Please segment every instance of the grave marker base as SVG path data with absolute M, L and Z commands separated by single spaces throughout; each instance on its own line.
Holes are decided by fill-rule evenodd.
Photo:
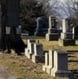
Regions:
M 49 41 L 53 41 L 51 40 L 55 41 L 53 40 L 58 40 L 59 36 L 59 33 L 47 33 L 46 35 L 46 39 Z
M 60 71 L 55 71 L 51 70 L 51 76 L 56 77 L 71 77 L 73 74 L 69 71 L 64 71 L 58 70 Z
M 75 40 L 73 39 L 59 39 L 59 44 L 60 46 L 64 46 L 75 45 Z
M 61 39 L 74 39 L 73 35 L 74 36 L 75 35 L 69 32 L 67 33 L 61 33 Z

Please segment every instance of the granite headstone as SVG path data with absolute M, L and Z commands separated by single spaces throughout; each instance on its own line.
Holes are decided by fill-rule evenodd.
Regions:
M 46 32 L 47 34 L 48 28 L 48 18 L 45 16 L 41 16 L 43 17 L 38 17 L 36 21 L 37 22 L 37 26 L 34 34 L 36 36 L 45 36 Z

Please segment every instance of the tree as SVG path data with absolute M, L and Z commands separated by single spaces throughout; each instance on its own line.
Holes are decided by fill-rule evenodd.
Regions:
M 30 33 L 28 34 L 33 34 L 34 32 L 34 30 L 36 26 L 36 19 L 37 17 L 45 15 L 43 11 L 42 10 L 42 4 L 40 4 L 35 0 L 21 0 L 20 5 L 20 17 L 21 23 L 23 27 L 23 31 L 25 29 L 26 30 Z
M 62 1 L 58 0 L 45 0 L 41 1 L 43 0 L 37 0 L 43 3 L 43 7 L 45 7 L 43 9 L 45 10 L 46 14 L 50 14 L 48 15 L 52 14 L 61 18 L 63 18 L 67 16 L 67 17 L 71 17 L 78 18 L 78 0 L 63 0 L 65 1 L 61 0 Z
M 1 13 L 2 11 L 1 20 L 1 40 L 0 41 L 1 49 L 6 50 L 7 48 L 9 54 L 11 52 L 10 49 L 14 49 L 18 55 L 19 54 L 23 51 L 24 51 L 25 45 L 22 40 L 19 33 L 18 35 L 17 32 L 17 28 L 19 25 L 19 0 L 11 0 L 13 1 L 9 0 L 1 0 Z M 8 29 L 9 28 L 11 29 Z
M 78 18 L 78 1 L 76 0 L 67 0 L 60 2 L 60 4 L 59 5 L 62 11 L 67 17 L 71 17 Z
M 47 16 L 52 15 L 56 16 L 54 15 L 56 14 L 55 9 L 56 5 L 57 7 L 58 1 L 59 0 L 38 0 L 41 4 L 42 2 L 43 7 L 44 8 L 42 8 L 45 13 Z

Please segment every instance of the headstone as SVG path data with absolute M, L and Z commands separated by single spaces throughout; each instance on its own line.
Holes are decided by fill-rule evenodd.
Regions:
M 43 55 L 43 48 L 42 44 L 37 43 L 39 44 L 35 43 L 34 46 L 34 55 Z
M 59 45 L 62 46 L 71 45 L 75 45 L 74 34 L 74 26 L 73 28 L 70 22 L 70 19 L 63 19 L 62 24 L 63 29 L 62 27 L 61 39 L 60 37 L 59 41 Z
M 48 54 L 47 52 L 45 55 L 45 65 L 43 65 L 43 71 L 44 71 L 52 76 L 57 77 L 67 77 L 71 76 L 71 72 L 69 71 L 68 70 L 68 62 L 67 58 L 68 60 L 67 56 L 68 57 L 66 52 L 61 50 L 53 49 L 55 50 L 50 50 Z
M 60 35 L 59 31 L 60 32 L 61 31 L 57 29 L 57 25 L 56 18 L 53 16 L 49 16 L 49 24 L 48 33 L 46 35 L 46 39 L 50 41 L 53 40 L 58 40 L 58 39 Z
M 43 61 L 43 48 L 42 44 L 37 43 L 39 44 L 35 43 L 34 46 L 34 52 L 32 56 L 32 60 L 34 63 L 38 63 Z
M 75 37 L 74 35 L 75 39 L 78 39 L 78 25 L 75 27 L 73 28 L 75 28 L 74 31 Z
M 32 62 L 36 63 L 43 62 L 44 61 L 43 48 L 42 44 L 36 43 L 36 41 L 34 40 L 28 40 L 27 48 L 25 48 L 25 56 L 28 56 L 26 57 L 32 60 Z
M 54 63 L 54 50 L 49 50 L 49 52 L 47 53 L 45 53 L 45 65 L 43 67 L 43 71 L 47 72 L 49 75 L 51 72 L 52 67 L 53 69 Z
M 68 67 L 67 62 L 68 64 L 67 58 L 67 54 L 64 52 L 59 50 L 55 50 L 54 53 L 54 66 L 52 70 L 51 69 L 51 74 L 52 76 L 56 76 L 65 75 L 63 74 L 67 73 L 67 69 Z
M 45 55 L 45 63 L 42 67 L 42 70 L 46 72 L 47 68 L 47 67 L 49 64 L 49 53 L 46 52 Z
M 27 58 L 31 59 L 32 57 L 33 52 L 34 54 L 34 43 L 37 41 L 30 39 L 28 39 L 27 42 L 27 48 L 25 48 L 25 54 L 27 57 Z
M 38 17 L 36 21 L 37 21 L 37 25 L 36 30 L 34 34 L 36 36 L 45 36 L 45 35 L 48 31 L 48 18 L 45 16 L 41 16 L 43 17 Z

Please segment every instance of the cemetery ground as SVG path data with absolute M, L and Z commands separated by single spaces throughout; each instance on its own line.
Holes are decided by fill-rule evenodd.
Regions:
M 5 67 L 7 71 L 13 75 L 17 77 L 17 79 L 54 79 L 56 78 L 53 78 L 49 75 L 42 71 L 42 64 L 45 64 L 43 63 L 34 64 L 31 60 L 26 58 L 27 57 L 23 55 L 19 56 L 15 54 L 8 54 L 4 53 L 6 54 L 0 54 L 0 66 L 4 67 L 4 69 Z M 58 41 L 47 41 L 46 39 L 42 38 L 38 39 L 40 38 L 36 39 L 36 43 L 39 39 L 39 43 L 42 43 L 43 45 L 44 50 L 47 51 L 50 49 L 58 49 L 58 48 L 63 50 L 67 50 L 68 52 L 67 51 L 68 55 L 68 69 L 72 71 L 77 77 L 78 79 L 78 40 L 76 41 L 76 45 L 74 46 L 67 46 L 63 47 L 58 45 Z M 26 45 L 27 40 L 23 39 L 23 40 Z M 68 79 L 66 78 L 62 78 L 63 79 Z M 61 79 L 61 78 L 57 78 L 57 79 Z M 35 39 L 34 37 L 33 39 Z

